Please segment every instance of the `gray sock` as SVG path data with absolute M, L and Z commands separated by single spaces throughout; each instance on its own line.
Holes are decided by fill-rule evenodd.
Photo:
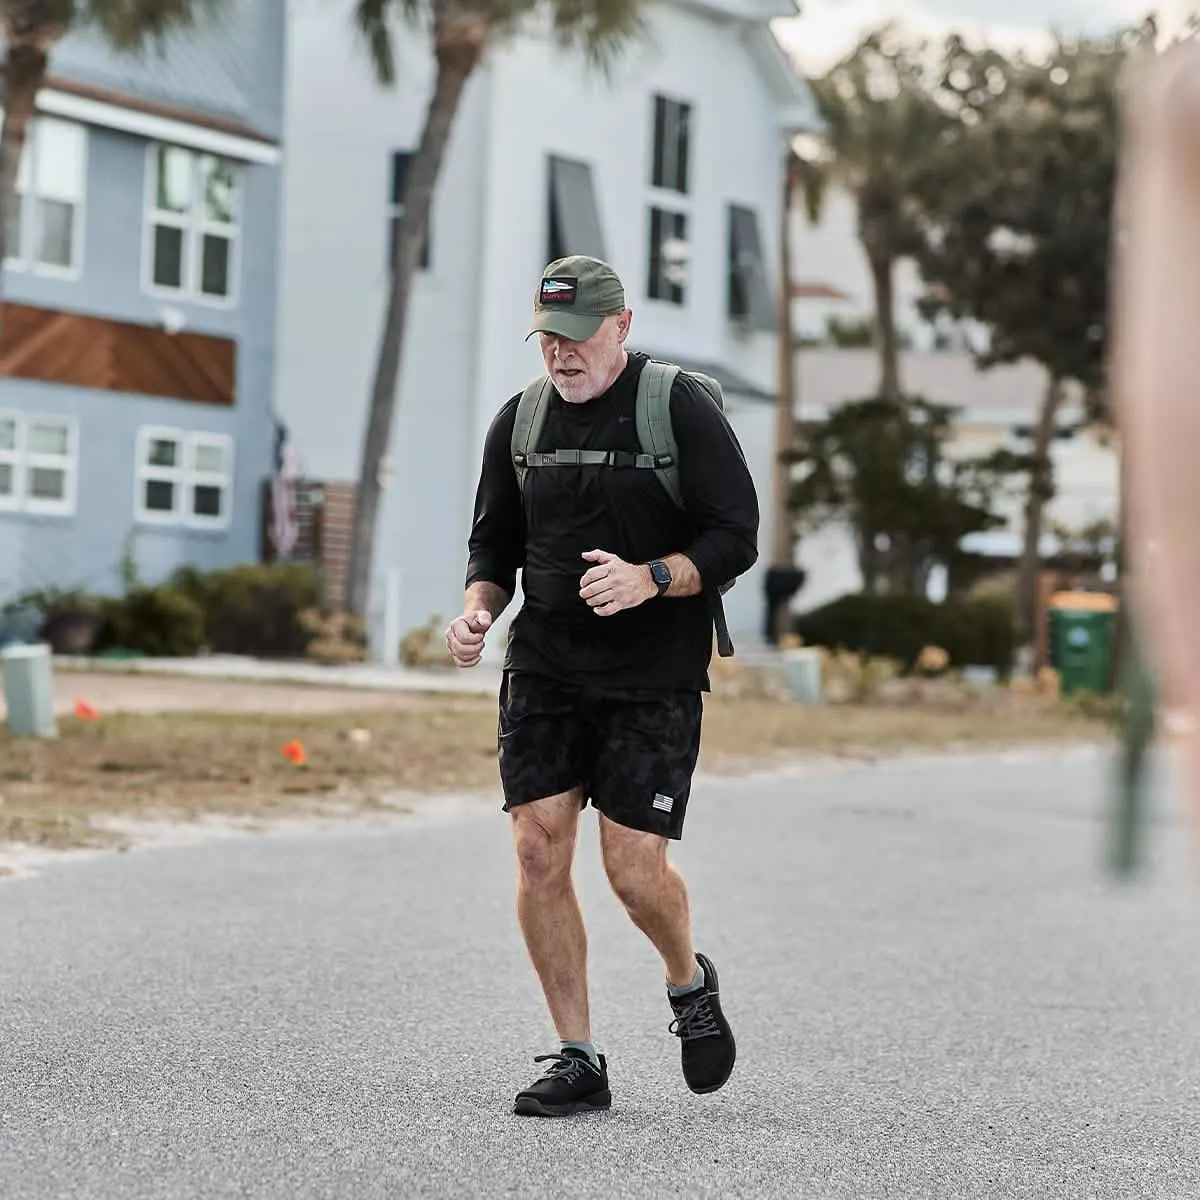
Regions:
M 703 969 L 698 963 L 695 975 L 690 983 L 682 986 L 677 986 L 669 983 L 667 984 L 669 995 L 674 996 L 678 996 L 704 986 L 705 978 Z
M 597 1050 L 592 1042 L 564 1041 L 560 1041 L 560 1048 L 563 1052 L 568 1049 L 573 1049 L 586 1054 L 593 1064 L 598 1068 L 600 1065 Z

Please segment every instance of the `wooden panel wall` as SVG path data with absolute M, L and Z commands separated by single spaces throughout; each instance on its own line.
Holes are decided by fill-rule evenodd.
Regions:
M 186 332 L 171 334 L 160 328 L 18 304 L 5 304 L 0 333 L 0 375 L 11 377 L 233 407 L 236 401 L 236 342 L 231 339 Z
M 292 561 L 316 563 L 321 576 L 324 606 L 338 610 L 345 598 L 349 563 L 351 536 L 356 504 L 356 485 L 349 482 L 297 481 L 299 538 L 291 556 Z M 260 551 L 263 562 L 276 561 L 270 537 L 274 509 L 269 478 L 262 486 L 262 522 L 260 534 Z

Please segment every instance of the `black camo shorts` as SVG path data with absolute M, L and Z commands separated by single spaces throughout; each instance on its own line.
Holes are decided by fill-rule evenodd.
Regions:
M 500 693 L 498 732 L 499 767 L 504 794 L 504 810 L 583 786 L 585 800 L 615 823 L 675 840 L 680 839 L 700 744 L 703 702 L 700 692 L 644 691 L 613 697 L 532 674 L 504 672 Z

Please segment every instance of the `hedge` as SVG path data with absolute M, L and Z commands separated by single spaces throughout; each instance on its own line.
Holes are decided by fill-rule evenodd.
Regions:
M 167 581 L 150 587 L 137 580 L 127 581 L 125 595 L 104 597 L 79 590 L 46 589 L 25 594 L 5 607 L 10 623 L 25 614 L 26 635 L 44 637 L 57 653 L 92 653 L 121 650 L 153 656 L 191 657 L 205 650 L 210 652 L 281 658 L 304 656 L 317 632 L 310 615 L 320 607 L 318 578 L 312 568 L 302 564 L 249 564 L 205 572 L 192 567 L 179 568 Z
M 314 635 L 301 620 L 302 613 L 320 606 L 320 588 L 315 570 L 304 564 L 266 564 L 245 564 L 203 573 L 191 567 L 179 568 L 171 577 L 167 585 L 192 599 L 205 614 L 205 641 L 211 652 L 273 658 L 302 657 Z
M 792 628 L 804 643 L 897 659 L 910 671 L 924 647 L 935 644 L 947 652 L 951 667 L 992 666 L 1003 678 L 1010 672 L 1016 645 L 1016 629 L 1013 609 L 1009 603 L 997 598 L 951 599 L 938 604 L 919 596 L 859 593 L 847 595 L 796 617 Z

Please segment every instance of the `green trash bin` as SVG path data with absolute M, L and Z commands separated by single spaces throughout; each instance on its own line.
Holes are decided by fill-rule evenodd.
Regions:
M 1101 695 L 1112 691 L 1111 681 L 1116 619 L 1116 612 L 1068 608 L 1053 608 L 1049 611 L 1051 640 L 1051 664 L 1059 673 L 1061 694 L 1067 695 L 1081 690 Z

